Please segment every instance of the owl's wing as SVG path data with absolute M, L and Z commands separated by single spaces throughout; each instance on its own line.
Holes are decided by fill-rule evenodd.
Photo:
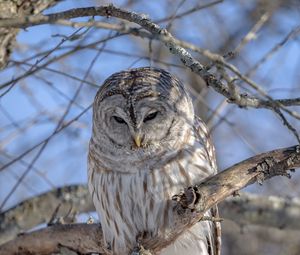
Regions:
M 207 155 L 207 158 L 211 167 L 213 168 L 213 174 L 216 174 L 217 172 L 217 166 L 216 161 L 215 148 L 211 139 L 210 133 L 206 125 L 199 117 L 195 116 L 194 122 L 194 126 L 196 138 L 202 144 L 205 151 Z
M 206 125 L 199 117 L 195 116 L 195 120 L 194 125 L 196 136 L 201 144 L 202 144 L 207 156 L 209 163 L 213 170 L 213 174 L 217 174 L 217 167 L 216 160 L 215 149 L 210 136 L 210 133 Z M 221 255 L 221 223 L 218 221 L 212 221 L 209 225 L 212 234 L 207 236 L 207 242 L 209 249 L 209 255 Z M 207 214 L 214 218 L 219 218 L 218 206 L 213 206 Z

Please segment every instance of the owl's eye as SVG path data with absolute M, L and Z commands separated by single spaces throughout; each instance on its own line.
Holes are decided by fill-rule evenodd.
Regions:
M 126 124 L 126 122 L 121 118 L 117 116 L 113 116 L 114 120 L 118 123 L 122 124 Z
M 152 120 L 157 116 L 158 112 L 157 111 L 152 113 L 151 113 L 144 118 L 143 122 L 146 122 Z

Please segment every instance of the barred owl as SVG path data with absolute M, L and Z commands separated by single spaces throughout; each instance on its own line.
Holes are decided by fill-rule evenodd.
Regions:
M 210 140 L 206 126 L 199 118 L 195 117 L 192 102 L 183 85 L 178 79 L 166 71 L 158 68 L 144 67 L 115 73 L 106 80 L 99 90 L 95 98 L 93 108 L 93 122 L 92 135 L 89 146 L 88 165 L 88 184 L 91 195 L 102 225 L 104 240 L 113 254 L 128 254 L 136 245 L 138 236 L 143 233 L 150 237 L 168 237 L 173 229 L 184 227 L 176 224 L 176 215 L 173 209 L 176 201 L 172 201 L 172 196 L 179 193 L 186 187 L 198 183 L 205 178 L 216 173 L 217 169 L 213 145 Z M 209 221 L 201 221 L 193 226 L 183 230 L 183 232 L 173 243 L 162 250 L 160 255 L 175 254 L 183 254 L 214 255 L 219 254 L 219 232 L 215 222 Z M 212 215 L 210 210 L 206 215 Z

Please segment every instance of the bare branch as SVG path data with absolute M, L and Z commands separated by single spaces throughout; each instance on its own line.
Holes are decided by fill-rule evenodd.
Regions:
M 235 103 L 242 107 L 266 108 L 271 109 L 274 105 L 279 107 L 286 106 L 299 105 L 299 98 L 291 100 L 287 99 L 273 100 L 269 98 L 266 101 L 249 95 L 239 94 L 238 98 L 233 98 L 229 90 L 215 75 L 211 73 L 199 62 L 192 57 L 184 48 L 190 49 L 203 55 L 211 60 L 224 66 L 239 75 L 243 80 L 251 85 L 256 84 L 244 76 L 232 65 L 226 63 L 221 55 L 212 53 L 208 50 L 201 49 L 193 44 L 176 39 L 167 30 L 163 29 L 155 23 L 150 20 L 146 15 L 123 10 L 112 5 L 107 6 L 79 8 L 47 15 L 40 14 L 31 16 L 12 18 L 8 18 L 0 20 L 0 27 L 6 28 L 7 27 L 26 28 L 26 27 L 44 24 L 56 24 L 71 25 L 76 27 L 89 26 L 94 26 L 109 29 L 116 30 L 123 33 L 130 33 L 134 35 L 162 41 L 169 48 L 170 52 L 178 56 L 181 60 L 183 64 L 202 77 L 208 85 L 215 89 L 219 93 L 228 98 L 230 103 Z M 140 31 L 136 28 L 130 28 L 124 24 L 120 25 L 110 24 L 102 22 L 77 22 L 67 21 L 70 19 L 87 16 L 97 16 L 114 17 L 135 23 L 139 25 L 152 34 Z
M 235 193 L 239 190 L 255 182 L 261 183 L 265 180 L 274 176 L 280 175 L 290 177 L 287 171 L 300 166 L 300 150 L 299 146 L 294 146 L 289 148 L 280 149 L 257 155 L 239 163 L 212 177 L 192 187 L 188 188 L 180 194 L 174 195 L 175 205 L 175 212 L 183 225 L 187 228 L 199 221 L 207 210 L 216 204 Z M 49 254 L 52 252 L 57 252 L 58 240 L 59 244 L 77 251 L 84 253 L 82 246 L 86 237 L 92 243 L 85 247 L 97 249 L 89 252 L 103 252 L 103 245 L 100 241 L 101 239 L 100 230 L 95 229 L 93 225 L 68 225 L 64 226 L 55 226 L 29 234 L 23 235 L 12 241 L 0 246 L 0 253 L 7 254 L 14 254 L 15 251 L 26 251 L 30 249 L 31 254 Z M 172 229 L 172 235 L 165 240 L 158 240 L 157 237 L 146 239 L 142 241 L 142 245 L 155 253 L 172 242 L 175 238 L 181 234 L 177 229 Z M 40 241 L 37 245 L 35 239 L 38 235 Z M 48 249 L 46 253 L 42 252 L 43 247 Z M 98 240 L 97 246 L 95 246 L 95 240 Z M 34 251 L 35 246 L 37 252 Z
M 58 224 L 60 225 L 55 225 L 27 234 L 20 235 L 14 240 L 0 246 L 0 254 L 7 255 L 20 254 L 43 255 L 51 254 L 60 252 L 64 247 L 82 254 L 100 253 L 104 254 L 105 248 L 103 243 L 101 227 L 96 224 L 78 224 L 64 225 Z
M 234 194 L 241 189 L 256 182 L 261 183 L 265 180 L 279 175 L 283 176 L 290 177 L 288 171 L 297 167 L 300 167 L 300 150 L 299 146 L 296 146 L 288 148 L 280 149 L 257 155 L 241 162 L 210 178 L 197 185 L 188 188 L 183 192 L 174 196 L 173 199 L 177 201 L 176 211 L 183 226 L 191 226 L 200 220 L 206 211 L 226 198 Z M 161 239 L 159 242 L 153 240 L 146 240 L 145 247 L 151 247 L 155 252 L 162 248 L 157 246 L 158 243 L 163 243 Z M 179 236 L 183 232 L 180 232 L 176 229 L 172 229 L 172 236 L 167 240 L 163 240 L 166 246 Z
M 89 22 L 85 24 L 91 26 L 93 25 L 107 29 L 112 29 L 124 33 L 130 33 L 137 36 L 158 40 L 164 43 L 171 52 L 179 57 L 183 64 L 193 72 L 197 74 L 210 86 L 217 92 L 227 98 L 229 103 L 234 103 L 241 107 L 266 108 L 278 113 L 278 109 L 281 109 L 297 119 L 300 119 L 299 114 L 284 107 L 290 106 L 299 105 L 299 98 L 289 99 L 283 99 L 275 100 L 269 96 L 254 82 L 239 72 L 236 67 L 226 62 L 222 56 L 210 52 L 210 51 L 201 49 L 192 44 L 174 38 L 167 30 L 162 28 L 152 21 L 145 14 L 139 14 L 120 9 L 112 5 L 107 6 L 80 8 L 68 10 L 67 11 L 46 15 L 38 15 L 0 20 L 0 27 L 14 27 L 23 28 L 31 26 L 49 23 L 57 23 L 67 25 L 80 26 L 84 26 L 84 23 L 75 23 L 67 20 L 74 18 L 88 16 L 99 16 L 114 17 L 135 23 L 139 25 L 149 32 L 140 31 L 140 29 L 127 27 L 125 24 L 121 25 L 116 25 L 100 22 Z M 262 99 L 258 97 L 242 93 L 232 93 L 233 84 L 226 85 L 222 83 L 220 79 L 210 72 L 185 49 L 190 49 L 203 55 L 211 60 L 218 65 L 222 65 L 237 75 L 242 80 L 261 93 L 266 99 Z M 299 142 L 299 136 L 292 125 L 286 125 L 287 121 L 281 118 L 290 131 L 291 131 Z
M 79 186 L 70 186 L 56 189 L 23 202 L 7 211 L 0 214 L 0 244 L 4 243 L 16 237 L 20 233 L 27 231 L 40 224 L 49 222 L 51 216 L 58 205 L 61 205 L 57 217 L 64 217 L 71 207 L 73 212 L 83 212 L 94 211 L 94 207 L 93 205 L 86 187 L 78 185 Z

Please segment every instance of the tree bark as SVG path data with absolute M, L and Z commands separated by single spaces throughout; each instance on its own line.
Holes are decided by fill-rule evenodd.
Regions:
M 0 19 L 14 18 L 23 17 L 40 13 L 45 9 L 55 4 L 56 4 L 57 0 L 36 0 L 38 1 L 30 0 L 9 0 L 11 1 L 4 0 L 0 0 Z M 11 54 L 13 50 L 17 34 L 20 30 L 18 28 L 8 27 L 0 27 L 0 70 L 5 68 L 7 65 Z
M 96 224 L 71 224 L 69 225 L 55 225 L 27 234 L 23 234 L 19 236 L 14 240 L 0 246 L 0 255 L 15 255 L 20 254 L 24 255 L 28 254 L 33 255 L 43 255 L 56 253 L 60 253 L 65 248 L 80 254 L 101 253 L 105 253 L 105 247 L 102 241 L 102 234 L 101 227 Z

